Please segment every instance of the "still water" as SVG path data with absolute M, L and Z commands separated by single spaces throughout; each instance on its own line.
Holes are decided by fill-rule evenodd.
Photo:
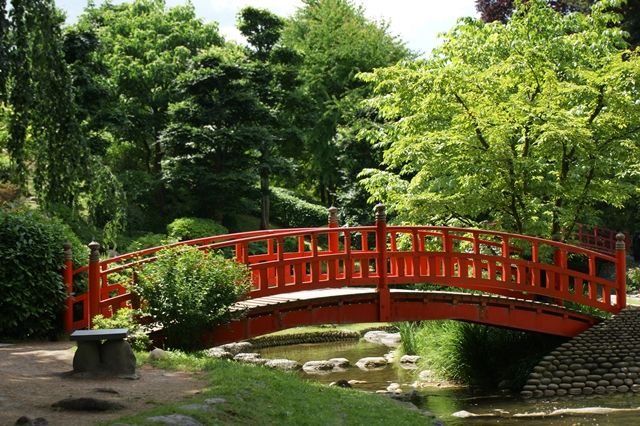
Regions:
M 640 411 L 635 411 L 640 405 L 640 395 L 630 395 L 610 396 L 530 403 L 524 402 L 517 397 L 489 394 L 474 394 L 465 388 L 451 388 L 429 387 L 418 390 L 424 396 L 424 404 L 420 407 L 431 412 L 448 425 L 528 425 L 532 426 L 551 425 L 601 425 L 640 426 Z M 299 373 L 302 377 L 324 383 L 330 383 L 341 379 L 366 381 L 353 387 L 372 392 L 385 389 L 391 383 L 400 383 L 405 393 L 412 389 L 411 385 L 416 379 L 418 370 L 407 370 L 391 364 L 382 369 L 374 371 L 364 371 L 354 366 L 358 360 L 365 357 L 382 356 L 390 351 L 385 346 L 362 342 L 330 342 L 332 343 L 306 344 L 265 348 L 259 351 L 263 358 L 285 358 L 295 360 L 302 364 L 312 360 L 326 360 L 332 358 L 347 358 L 353 366 L 344 371 L 325 374 L 315 374 Z M 564 409 L 579 409 L 586 407 L 599 407 L 635 410 L 603 414 L 588 414 L 548 416 L 542 417 L 539 413 L 547 414 Z M 475 418 L 459 418 L 451 415 L 464 410 L 476 414 L 487 415 Z

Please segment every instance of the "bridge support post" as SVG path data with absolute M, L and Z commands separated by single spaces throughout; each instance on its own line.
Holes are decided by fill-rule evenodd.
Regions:
M 616 236 L 616 278 L 617 290 L 616 288 L 617 305 L 619 309 L 623 309 L 627 306 L 626 299 L 626 254 L 625 235 L 619 232 Z
M 88 270 L 89 292 L 89 326 L 91 326 L 93 317 L 94 317 L 100 313 L 100 273 L 99 254 L 100 244 L 94 241 L 93 241 L 87 245 L 90 249 L 90 253 Z
M 73 327 L 73 269 L 74 267 L 72 257 L 72 246 L 70 242 L 66 242 L 63 244 L 64 250 L 64 268 L 63 279 L 67 292 L 67 308 L 65 313 L 64 326 L 66 332 L 71 332 Z
M 379 309 L 379 322 L 385 322 L 390 321 L 391 317 L 391 302 L 390 291 L 387 284 L 387 244 L 386 217 L 385 206 L 382 204 L 376 204 L 375 209 L 376 239 L 377 262 L 376 269 L 378 276 L 378 288 L 377 286 Z

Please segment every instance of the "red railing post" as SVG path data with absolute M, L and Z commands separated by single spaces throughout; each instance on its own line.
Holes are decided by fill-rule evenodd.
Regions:
M 63 279 L 67 292 L 67 308 L 65 314 L 64 326 L 66 332 L 71 332 L 73 327 L 73 271 L 74 267 L 72 257 L 72 246 L 70 242 L 66 242 L 63 244 L 64 250 L 64 264 Z
M 339 224 L 337 216 L 337 208 L 333 206 L 328 209 L 328 228 L 338 228 Z M 339 247 L 338 240 L 339 242 L 339 237 L 337 232 L 331 232 L 329 235 L 329 251 L 333 253 L 337 252 Z
M 90 253 L 88 270 L 89 292 L 89 311 L 90 327 L 93 317 L 100 313 L 100 273 L 99 254 L 100 244 L 94 241 L 93 241 L 87 245 L 90 249 Z
M 626 254 L 625 235 L 619 232 L 616 236 L 616 283 L 617 287 L 616 290 L 617 304 L 620 309 L 624 309 L 627 305 L 626 300 Z
M 328 234 L 328 239 L 329 251 L 331 254 L 335 254 L 339 252 L 339 234 L 336 230 Z M 328 228 L 338 228 L 339 226 L 337 215 L 337 207 L 331 206 L 328 210 Z M 327 276 L 330 281 L 333 278 L 337 277 L 339 270 L 339 260 L 335 259 L 328 262 L 328 267 Z
M 378 284 L 377 289 L 379 301 L 379 322 L 385 322 L 390 321 L 391 317 L 391 304 L 390 291 L 386 283 L 387 273 L 386 236 L 386 219 L 385 206 L 382 204 L 376 204 L 375 209 L 376 239 L 377 262 L 376 269 L 378 276 Z

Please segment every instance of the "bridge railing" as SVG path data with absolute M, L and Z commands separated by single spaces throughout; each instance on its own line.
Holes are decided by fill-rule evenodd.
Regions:
M 559 304 L 571 302 L 615 313 L 626 306 L 624 235 L 618 235 L 615 257 L 584 248 L 538 238 L 487 230 L 428 226 L 387 226 L 384 206 L 377 206 L 375 226 L 338 227 L 334 209 L 330 214 L 329 227 L 259 231 L 223 235 L 177 243 L 172 245 L 192 245 L 204 250 L 220 250 L 227 257 L 250 266 L 253 284 L 248 298 L 255 298 L 297 291 L 336 287 L 361 286 L 375 286 L 379 294 L 379 315 L 381 322 L 390 317 L 391 305 L 389 286 L 431 284 L 468 289 L 529 300 L 544 300 Z M 70 309 L 75 304 L 83 304 L 82 314 L 73 319 L 73 309 L 68 310 L 67 325 L 69 329 L 87 327 L 90 319 L 97 314 L 109 316 L 119 308 L 139 304 L 130 290 L 136 279 L 136 272 L 143 264 L 155 261 L 155 254 L 165 247 L 156 247 L 100 261 L 98 243 L 91 243 L 91 261 L 88 267 L 66 269 L 65 280 L 70 288 L 76 275 L 88 271 L 89 295 L 70 296 Z
M 616 249 L 616 236 L 619 233 L 611 229 L 595 226 L 591 227 L 583 224 L 578 224 L 578 229 L 575 236 L 579 244 L 583 247 L 596 251 L 611 255 L 615 255 Z M 628 233 L 625 231 L 625 247 L 627 251 L 630 249 L 631 243 L 631 239 Z

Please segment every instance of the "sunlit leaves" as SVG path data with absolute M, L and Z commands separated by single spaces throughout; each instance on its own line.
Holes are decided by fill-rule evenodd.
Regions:
M 368 102 L 390 121 L 385 132 L 384 172 L 368 171 L 363 180 L 374 199 L 395 203 L 406 219 L 426 216 L 435 221 L 461 220 L 476 221 L 492 219 L 506 229 L 547 236 L 559 232 L 570 233 L 576 221 L 591 218 L 596 202 L 620 206 L 629 195 L 634 182 L 626 171 L 638 160 L 637 140 L 640 136 L 640 109 L 636 103 L 639 98 L 640 61 L 637 53 L 620 50 L 624 45 L 621 31 L 609 25 L 613 17 L 604 9 L 595 9 L 589 16 L 578 14 L 559 15 L 540 0 L 527 2 L 505 25 L 498 23 L 487 24 L 469 19 L 461 21 L 446 37 L 446 41 L 429 60 L 381 69 L 362 77 L 375 85 L 375 96 Z

